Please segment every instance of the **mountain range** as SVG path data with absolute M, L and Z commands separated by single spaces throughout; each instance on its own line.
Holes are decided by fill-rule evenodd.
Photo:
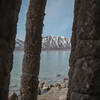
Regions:
M 57 37 L 58 36 L 46 36 L 48 37 L 43 37 L 42 40 L 42 50 L 64 50 L 67 49 L 65 50 L 71 49 L 71 45 L 70 38 L 65 37 L 61 36 Z M 20 39 L 16 39 L 15 51 L 16 50 L 23 50 L 24 48 L 24 41 Z

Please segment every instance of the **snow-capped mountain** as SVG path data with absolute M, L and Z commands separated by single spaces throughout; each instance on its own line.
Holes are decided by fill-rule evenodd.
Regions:
M 48 37 L 43 37 L 42 42 L 42 49 L 45 50 L 59 49 L 70 49 L 71 47 L 70 38 L 68 38 L 61 36 L 60 37 L 54 36 L 46 36 Z M 24 41 L 20 39 L 16 39 L 16 47 L 15 45 L 16 49 L 24 49 Z
M 67 38 L 62 36 L 58 37 L 54 36 L 50 36 L 46 37 L 43 37 L 42 42 L 42 48 L 45 49 L 70 49 L 71 47 L 70 38 Z
M 15 48 L 17 50 L 23 50 L 24 48 L 24 41 L 20 39 L 16 39 Z

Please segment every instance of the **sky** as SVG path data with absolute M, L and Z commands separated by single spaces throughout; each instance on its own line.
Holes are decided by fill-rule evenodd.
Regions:
M 44 25 L 42 37 L 43 35 L 43 37 L 48 36 L 60 36 L 71 37 L 72 29 L 73 20 L 74 12 L 74 0 L 47 0 L 46 10 L 45 11 L 46 15 L 44 19 Z M 25 27 L 26 21 L 26 14 L 28 10 L 29 2 L 29 0 L 22 0 L 22 4 L 21 9 L 19 14 L 19 18 L 17 28 L 17 38 L 24 39 L 25 37 L 26 31 Z

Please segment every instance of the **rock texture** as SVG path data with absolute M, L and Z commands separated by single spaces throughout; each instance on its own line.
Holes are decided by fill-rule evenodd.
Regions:
M 10 84 L 10 74 L 13 64 L 12 66 L 13 62 L 13 52 L 15 45 L 16 28 L 17 27 L 18 15 L 20 9 L 21 1 L 22 0 L 0 0 L 0 100 L 8 100 L 9 82 Z
M 37 100 L 38 90 L 38 79 L 40 64 L 40 58 L 42 38 L 41 38 L 43 26 L 44 13 L 45 11 L 46 0 L 30 0 L 30 3 L 27 15 L 26 31 L 26 35 L 24 49 L 25 47 L 24 53 L 25 51 L 24 55 L 23 64 L 22 72 L 21 87 L 21 95 L 20 100 Z
M 69 81 L 69 89 L 68 96 L 67 100 L 100 100 L 100 0 L 75 0 L 75 7 L 74 20 L 72 38 L 71 42 L 72 44 L 72 49 L 70 59 L 70 64 Z
M 53 87 L 48 91 L 49 92 L 42 95 L 38 95 L 38 99 L 36 100 L 66 100 L 67 96 L 66 93 L 67 95 L 68 88 L 64 88 L 58 89 L 55 87 Z
M 8 100 L 18 100 L 18 97 L 16 93 L 13 92 L 9 94 Z

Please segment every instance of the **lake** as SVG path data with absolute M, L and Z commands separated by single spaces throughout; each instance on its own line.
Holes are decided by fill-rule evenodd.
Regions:
M 49 83 L 51 82 L 51 83 L 60 81 L 64 79 L 66 76 L 68 79 L 69 63 L 69 59 L 70 51 L 42 51 L 41 53 L 40 68 L 39 80 L 41 81 L 45 81 Z M 13 69 L 11 73 L 11 79 L 10 90 L 15 90 L 15 91 L 19 90 L 20 86 L 20 82 L 22 71 L 22 63 L 24 52 L 22 51 L 15 51 L 14 54 Z M 57 77 L 58 74 L 62 75 L 59 77 Z

